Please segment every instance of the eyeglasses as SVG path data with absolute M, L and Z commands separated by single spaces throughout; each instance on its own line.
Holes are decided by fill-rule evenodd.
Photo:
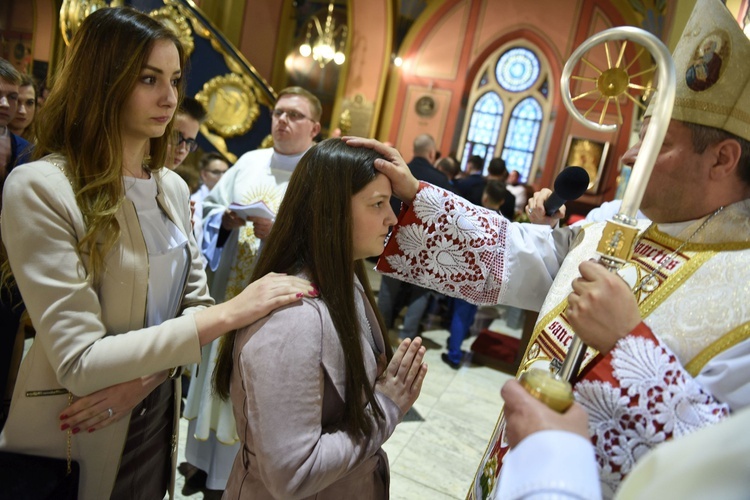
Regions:
M 189 138 L 185 138 L 180 131 L 174 131 L 175 148 L 179 148 L 181 144 L 185 143 L 186 146 L 189 152 L 194 152 L 198 149 L 198 144 L 196 140 Z
M 299 121 L 303 119 L 308 119 L 314 122 L 315 120 L 295 110 L 279 109 L 277 108 L 272 111 L 272 116 L 277 119 L 280 119 L 285 113 L 288 120 L 294 122 Z

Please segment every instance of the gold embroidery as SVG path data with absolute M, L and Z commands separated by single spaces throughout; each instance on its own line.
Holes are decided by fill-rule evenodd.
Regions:
M 642 319 L 645 319 L 705 263 L 717 253 L 715 252 L 701 252 L 691 255 L 685 252 L 686 259 L 681 265 L 677 272 L 670 276 L 653 291 L 639 306 Z
M 562 303 L 555 307 L 546 315 L 538 321 L 534 328 L 531 339 L 528 345 L 524 358 L 526 365 L 538 358 L 539 351 L 538 347 L 536 355 L 532 358 L 529 355 L 532 346 L 537 345 L 536 340 L 542 332 L 545 327 L 549 326 L 554 319 L 562 314 L 562 313 L 567 307 L 567 298 L 565 298 Z
M 658 273 L 664 276 L 665 280 L 660 280 L 659 285 L 652 293 L 639 292 L 636 296 L 642 318 L 646 318 L 666 300 L 703 265 L 722 250 L 736 250 L 749 248 L 750 244 L 744 242 L 715 244 L 693 243 L 686 244 L 681 252 L 673 257 L 677 268 L 670 272 L 667 268 Z M 565 319 L 563 314 L 567 307 L 567 297 L 537 322 L 531 339 L 524 355 L 524 368 L 551 355 L 550 348 L 542 346 L 538 338 L 544 331 L 546 340 L 564 351 L 565 347 L 548 329 L 556 320 L 569 332 L 574 332 Z M 675 248 L 679 247 L 684 242 L 659 231 L 652 225 L 637 242 L 646 244 L 653 243 L 662 247 L 666 255 Z M 649 266 L 655 265 L 653 258 L 635 254 L 629 264 L 634 266 L 641 272 L 648 272 Z M 583 367 L 594 358 L 596 351 L 589 348 Z
M 254 269 L 255 261 L 260 244 L 260 240 L 254 234 L 252 224 L 247 224 L 239 229 L 239 236 L 237 254 L 229 275 L 224 299 L 228 300 L 238 295 L 249 283 Z M 240 203 L 248 204 L 258 201 L 262 201 L 275 213 L 277 213 L 285 190 L 278 185 L 257 185 L 250 189 L 244 196 Z
M 750 249 L 750 241 L 740 241 L 736 242 L 712 243 L 690 243 L 684 247 L 684 251 L 694 251 L 692 252 L 710 250 L 715 252 L 728 251 L 732 251 Z M 648 238 L 655 242 L 668 247 L 677 247 L 682 241 L 658 230 L 655 226 L 651 226 L 644 235 L 644 238 Z M 704 233 L 710 235 L 710 228 Z

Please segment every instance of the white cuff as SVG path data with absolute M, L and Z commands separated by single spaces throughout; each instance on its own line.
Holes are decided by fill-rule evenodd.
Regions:
M 501 471 L 500 479 L 494 498 L 498 500 L 560 499 L 601 500 L 601 492 L 597 467 L 593 447 L 590 442 L 579 435 L 563 431 L 539 431 L 527 437 L 506 455 Z

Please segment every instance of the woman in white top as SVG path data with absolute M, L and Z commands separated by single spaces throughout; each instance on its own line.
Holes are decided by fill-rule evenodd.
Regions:
M 188 186 L 165 167 L 173 115 L 181 97 L 185 54 L 173 32 L 148 16 L 128 8 L 97 10 L 85 19 L 75 37 L 54 87 L 39 117 L 37 161 L 14 170 L 5 183 L 1 229 L 9 260 L 4 263 L 4 282 L 15 278 L 37 333 L 35 341 L 21 366 L 7 423 L 0 438 L 0 449 L 64 458 L 69 451 L 81 467 L 79 498 L 160 498 L 172 491 L 179 410 L 179 366 L 200 360 L 200 347 L 226 332 L 262 318 L 273 308 L 296 301 L 313 289 L 305 279 L 273 274 L 251 285 L 235 299 L 212 308 L 199 251 L 191 234 Z M 79 399 L 69 407 L 69 393 Z

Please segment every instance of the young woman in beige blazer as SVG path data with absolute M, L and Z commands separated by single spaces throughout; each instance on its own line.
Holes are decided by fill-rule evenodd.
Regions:
M 234 462 L 224 499 L 308 498 L 325 499 L 387 499 L 389 478 L 387 456 L 381 447 L 419 395 L 427 367 L 422 361 L 424 353 L 420 338 L 404 341 L 394 355 L 383 332 L 387 331 L 374 303 L 364 266 L 364 258 L 380 255 L 390 225 L 397 221 L 389 203 L 391 192 L 390 182 L 373 168 L 379 154 L 367 149 L 349 147 L 338 139 L 329 139 L 311 148 L 300 161 L 291 178 L 272 231 L 259 258 L 254 278 L 269 272 L 282 272 L 307 277 L 319 286 L 320 298 L 302 301 L 281 309 L 230 336 L 223 345 L 215 372 L 216 391 L 225 398 L 230 396 L 242 446 Z
M 175 174 L 164 168 L 173 115 L 182 94 L 183 49 L 171 31 L 142 13 L 127 8 L 97 10 L 83 21 L 39 119 L 37 155 L 40 160 L 15 169 L 5 183 L 1 222 L 7 254 L 4 281 L 12 270 L 37 333 L 36 338 L 20 369 L 7 423 L 0 437 L 0 449 L 64 458 L 70 433 L 72 457 L 81 465 L 80 499 L 128 498 L 161 499 L 168 490 L 172 493 L 180 398 L 178 366 L 200 361 L 200 347 L 228 331 L 259 319 L 275 307 L 297 301 L 313 288 L 302 279 L 274 274 L 249 287 L 234 300 L 212 308 L 200 255 L 191 232 L 188 186 Z M 70 392 L 77 400 L 68 407 Z

